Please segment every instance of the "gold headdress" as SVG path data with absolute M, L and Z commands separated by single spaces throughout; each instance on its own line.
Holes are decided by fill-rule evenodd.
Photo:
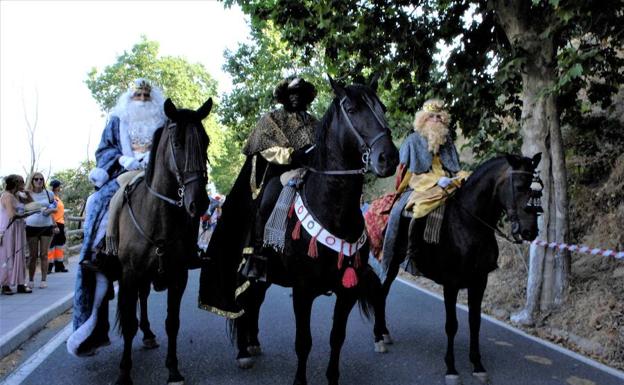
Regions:
M 438 113 L 446 110 L 445 106 L 443 101 L 438 99 L 428 99 L 423 105 L 422 110 L 427 112 Z

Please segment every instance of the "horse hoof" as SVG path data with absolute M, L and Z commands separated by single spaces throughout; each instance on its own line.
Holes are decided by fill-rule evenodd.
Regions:
M 169 378 L 168 379 L 168 385 L 184 385 L 184 378 L 179 372 L 177 373 L 170 374 Z
M 154 349 L 159 347 L 160 346 L 157 342 L 155 338 L 152 338 L 148 339 L 144 339 L 143 341 L 143 345 L 144 349 Z
M 377 353 L 387 353 L 388 351 L 388 350 L 383 340 L 381 340 L 374 343 L 375 345 L 374 351 Z
M 461 380 L 458 374 L 448 374 L 446 375 L 445 376 L 445 384 L 448 385 L 461 385 Z
M 248 346 L 247 349 L 248 353 L 253 356 L 257 356 L 262 354 L 262 350 L 260 346 L 258 345 L 254 345 L 256 346 Z
M 184 380 L 180 380 L 182 381 L 178 381 L 168 382 L 168 385 L 184 385 Z
M 485 384 L 489 384 L 489 377 L 487 372 L 473 372 L 473 376 L 477 379 L 478 379 L 480 383 Z
M 394 343 L 394 341 L 391 336 L 390 334 L 383 334 L 382 337 L 383 337 L 383 341 L 386 345 L 390 345 Z
M 251 357 L 245 357 L 243 358 L 239 358 L 236 360 L 237 362 L 238 367 L 242 369 L 249 369 L 253 367 L 254 363 L 254 359 Z

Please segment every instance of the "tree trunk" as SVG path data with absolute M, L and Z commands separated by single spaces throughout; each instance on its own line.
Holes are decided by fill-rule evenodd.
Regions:
M 520 0 L 492 1 L 498 21 L 515 50 L 523 52 L 526 60 L 522 74 L 523 84 L 522 97 L 523 103 L 521 127 L 521 134 L 523 139 L 522 154 L 530 157 L 539 152 L 543 153 L 539 168 L 541 177 L 544 183 L 542 202 L 544 213 L 539 219 L 539 238 L 548 242 L 565 243 L 568 227 L 568 206 L 566 173 L 563 146 L 555 95 L 548 92 L 557 83 L 556 62 L 556 50 L 553 37 L 534 29 L 535 23 L 531 23 L 530 9 L 525 1 Z M 551 309 L 563 303 L 567 289 L 569 270 L 569 252 L 556 249 L 545 248 L 532 244 L 530 250 L 529 273 L 527 285 L 527 299 L 524 309 L 511 317 L 512 321 L 523 324 L 532 324 L 537 311 L 547 312 Z

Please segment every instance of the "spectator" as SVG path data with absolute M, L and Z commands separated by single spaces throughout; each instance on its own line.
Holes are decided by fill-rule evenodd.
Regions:
M 21 194 L 25 197 L 23 192 L 24 186 L 24 181 L 22 177 L 18 175 L 10 175 L 5 178 L 6 185 L 5 190 L 0 197 L 0 281 L 2 294 L 9 295 L 15 294 L 10 287 L 17 285 L 17 293 L 32 293 L 31 289 L 25 286 L 25 273 L 26 257 L 25 253 L 26 241 L 24 218 L 24 203 L 17 197 Z
M 48 252 L 48 274 L 52 273 L 53 267 L 56 272 L 68 272 L 63 262 L 64 260 L 64 248 L 66 241 L 64 225 L 64 204 L 60 198 L 61 190 L 61 182 L 57 180 L 53 180 L 50 185 L 54 194 L 54 198 L 57 207 L 56 212 L 52 213 L 52 218 L 55 223 L 54 234 L 52 238 Z
M 32 176 L 29 185 L 30 190 L 29 192 L 34 202 L 39 203 L 41 211 L 27 217 L 26 222 L 26 231 L 29 253 L 29 281 L 28 285 L 31 290 L 34 286 L 34 277 L 38 260 L 40 260 L 41 277 L 40 288 L 42 289 L 47 288 L 47 281 L 48 263 L 47 254 L 51 239 L 53 235 L 54 223 L 51 214 L 56 211 L 56 203 L 54 199 L 54 194 L 46 189 L 45 181 L 43 175 L 39 172 L 35 172 Z

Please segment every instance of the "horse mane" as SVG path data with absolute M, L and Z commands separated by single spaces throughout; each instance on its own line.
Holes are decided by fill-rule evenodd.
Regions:
M 148 165 L 145 172 L 145 177 L 147 182 L 151 184 L 153 177 L 155 165 L 155 160 L 157 151 L 161 137 L 165 127 L 169 124 L 168 120 L 164 125 L 156 130 L 153 135 L 152 142 L 152 149 L 150 152 Z
M 314 159 L 314 163 L 317 168 L 322 169 L 324 168 L 327 155 L 327 133 L 333 120 L 337 112 L 337 98 L 334 98 L 321 120 L 317 123 L 315 135 L 316 149 Z

